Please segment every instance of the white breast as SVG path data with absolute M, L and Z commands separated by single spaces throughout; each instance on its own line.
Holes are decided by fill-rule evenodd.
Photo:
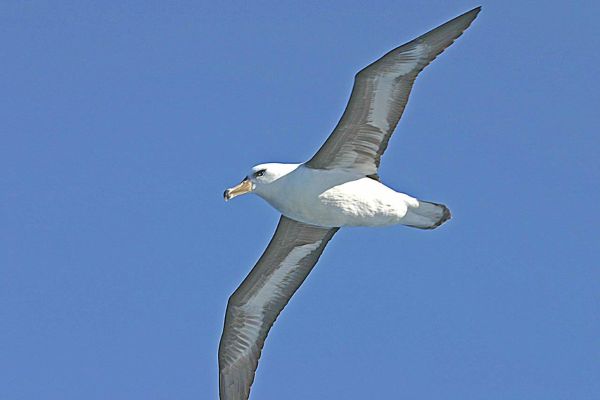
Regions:
M 377 181 L 370 178 L 360 177 L 348 172 L 337 170 L 317 170 L 302 166 L 275 183 L 269 192 L 259 194 L 283 214 L 290 218 L 309 224 L 328 227 L 351 226 L 379 226 L 395 224 L 406 215 L 408 207 L 418 203 L 412 197 L 396 192 Z

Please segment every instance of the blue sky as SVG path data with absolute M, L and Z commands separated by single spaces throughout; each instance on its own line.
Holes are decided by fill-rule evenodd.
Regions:
M 306 161 L 331 132 L 345 106 L 355 72 L 394 47 L 479 4 L 465 1 L 389 2 L 268 2 L 219 4 L 215 2 L 4 2 L 0 6 L 1 223 L 0 228 L 0 399 L 217 399 L 217 349 L 227 299 L 262 253 L 277 223 L 278 213 L 257 197 L 247 196 L 224 204 L 222 191 L 243 177 L 251 166 L 264 161 Z M 597 399 L 600 395 L 600 274 L 598 225 L 600 221 L 600 140 L 597 2 L 482 2 L 483 11 L 466 34 L 420 75 L 398 130 L 382 162 L 381 179 L 398 190 L 450 206 L 454 218 L 440 230 L 422 231 L 401 227 L 341 230 L 330 244 L 320 262 L 278 320 L 267 341 L 252 394 L 254 399 Z

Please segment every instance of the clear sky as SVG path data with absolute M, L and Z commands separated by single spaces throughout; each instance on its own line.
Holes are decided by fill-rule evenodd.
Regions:
M 339 2 L 163 2 L 4 1 L 0 6 L 0 235 L 0 399 L 57 400 L 217 399 L 217 350 L 227 298 L 247 274 L 268 243 L 280 215 L 257 197 L 246 196 L 224 204 L 221 194 L 261 161 L 306 161 L 328 136 L 345 106 L 355 73 L 385 52 L 479 4 L 470 1 Z M 483 11 L 468 31 L 419 76 L 404 116 L 382 162 L 381 177 L 390 187 L 450 206 L 454 219 L 436 231 L 421 231 L 399 226 L 382 229 L 344 229 L 336 235 L 313 272 L 270 331 L 251 399 L 527 399 L 600 399 L 600 119 L 598 2 L 482 1 Z

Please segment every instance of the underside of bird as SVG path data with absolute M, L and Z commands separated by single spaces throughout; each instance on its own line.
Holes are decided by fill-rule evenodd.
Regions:
M 277 229 L 267 248 L 247 277 L 229 298 L 219 350 L 219 391 L 221 400 L 247 400 L 266 338 L 277 317 L 314 267 L 327 244 L 342 226 L 380 226 L 401 224 L 422 229 L 435 229 L 450 218 L 450 210 L 444 205 L 420 200 L 393 190 L 379 182 L 378 173 L 381 158 L 401 117 L 417 75 L 464 32 L 477 16 L 481 8 L 477 7 L 445 23 L 423 35 L 391 51 L 359 72 L 356 76 L 349 102 L 336 128 L 313 157 L 304 164 L 265 164 L 254 167 L 241 183 L 224 192 L 225 201 L 248 192 L 258 194 L 282 213 Z

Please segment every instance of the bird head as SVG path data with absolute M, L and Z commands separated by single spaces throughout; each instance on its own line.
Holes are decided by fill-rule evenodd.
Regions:
M 224 191 L 224 199 L 227 201 L 233 198 L 247 193 L 254 192 L 259 195 L 266 194 L 272 187 L 271 185 L 282 177 L 286 175 L 297 168 L 299 164 L 291 164 L 270 163 L 266 164 L 261 164 L 254 166 L 245 178 L 237 185 Z

